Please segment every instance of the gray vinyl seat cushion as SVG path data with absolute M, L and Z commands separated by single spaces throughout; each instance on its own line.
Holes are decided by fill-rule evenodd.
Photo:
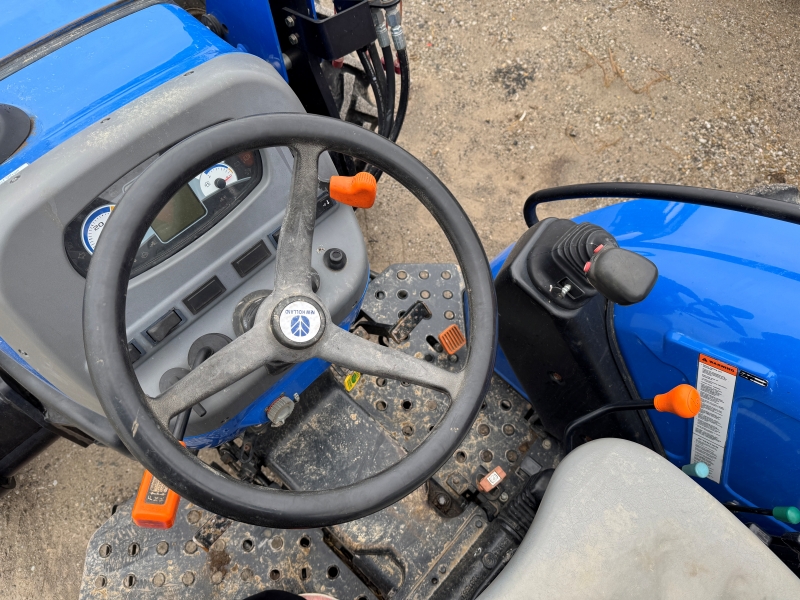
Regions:
M 800 580 L 743 524 L 693 480 L 661 456 L 637 444 L 619 439 L 601 439 L 578 447 L 557 467 L 534 521 L 514 557 L 478 600 L 647 599 L 800 599 Z

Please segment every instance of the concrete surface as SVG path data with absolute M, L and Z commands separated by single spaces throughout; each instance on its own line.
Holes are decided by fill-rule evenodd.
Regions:
M 449 186 L 470 215 L 491 258 L 525 231 L 520 209 L 527 195 L 541 187 L 598 180 L 655 181 L 742 190 L 764 182 L 797 183 L 800 98 L 797 75 L 800 52 L 798 4 L 790 0 L 616 0 L 609 2 L 572 0 L 442 1 L 406 0 L 404 13 L 413 71 L 411 107 L 400 143 L 429 166 Z M 0 595 L 10 600 L 77 598 L 87 540 L 116 504 L 133 494 L 141 474 L 141 467 L 96 446 L 85 450 L 61 440 L 22 471 L 17 490 L 0 502 Z M 451 255 L 430 216 L 392 181 L 382 181 L 379 199 L 373 210 L 359 212 L 373 267 L 379 270 L 392 262 L 448 260 Z M 570 216 L 602 205 L 594 200 L 542 207 L 539 216 Z

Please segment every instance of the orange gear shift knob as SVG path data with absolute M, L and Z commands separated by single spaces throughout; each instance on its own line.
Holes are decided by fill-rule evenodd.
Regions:
M 329 183 L 329 194 L 331 198 L 339 202 L 358 208 L 371 208 L 375 201 L 377 193 L 377 183 L 375 178 L 372 174 L 365 172 L 361 172 L 352 177 L 342 176 L 331 176 Z
M 677 386 L 668 392 L 655 396 L 654 401 L 654 405 L 655 409 L 661 412 L 669 412 L 677 415 L 683 418 L 694 418 L 700 411 L 702 403 L 700 395 L 696 388 L 687 384 L 682 384 Z

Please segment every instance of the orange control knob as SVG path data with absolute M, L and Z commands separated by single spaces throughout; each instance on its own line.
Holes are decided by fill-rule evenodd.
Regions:
M 687 384 L 682 384 L 677 386 L 668 392 L 655 396 L 654 401 L 654 405 L 655 409 L 661 412 L 669 412 L 677 415 L 683 418 L 693 418 L 701 411 L 701 398 L 699 393 L 695 387 Z
M 342 176 L 332 176 L 329 183 L 329 193 L 330 197 L 339 202 L 358 208 L 371 208 L 375 201 L 377 193 L 377 183 L 375 177 L 369 173 L 365 172 L 361 172 L 352 177 Z

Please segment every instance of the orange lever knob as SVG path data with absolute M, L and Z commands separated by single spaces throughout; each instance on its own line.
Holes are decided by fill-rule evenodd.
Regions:
M 154 477 L 149 471 L 145 469 L 134 503 L 131 514 L 133 522 L 139 527 L 153 529 L 168 529 L 172 527 L 175 521 L 180 501 L 180 496 Z M 181 441 L 182 446 L 186 444 Z
M 700 394 L 693 386 L 686 384 L 682 384 L 677 386 L 668 392 L 655 396 L 654 401 L 654 405 L 657 410 L 661 412 L 669 412 L 677 415 L 683 418 L 693 418 L 699 413 L 702 405 Z
M 371 208 L 375 201 L 377 193 L 377 183 L 375 177 L 369 173 L 365 172 L 361 172 L 352 177 L 342 176 L 331 176 L 329 184 L 329 194 L 331 198 L 339 202 L 358 208 Z

